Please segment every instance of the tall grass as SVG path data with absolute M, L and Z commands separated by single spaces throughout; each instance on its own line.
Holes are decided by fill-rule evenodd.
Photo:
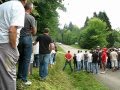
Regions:
M 37 68 L 33 68 L 33 74 L 28 76 L 29 80 L 33 81 L 31 86 L 25 86 L 22 81 L 18 80 L 17 83 L 17 90 L 108 90 L 107 88 L 100 83 L 96 81 L 94 77 L 92 77 L 94 76 L 85 72 L 71 72 L 69 67 L 67 66 L 65 70 L 66 71 L 62 71 L 62 69 L 64 65 L 65 60 L 64 59 L 64 53 L 62 49 L 60 48 L 58 48 L 58 50 L 56 60 L 56 64 L 51 68 L 49 68 L 49 74 L 46 81 L 40 81 L 39 74 L 39 69 Z

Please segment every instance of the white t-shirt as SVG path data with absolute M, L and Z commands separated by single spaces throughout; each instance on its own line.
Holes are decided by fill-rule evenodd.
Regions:
M 17 42 L 18 44 L 18 40 L 21 28 L 24 27 L 24 22 L 25 14 L 25 10 L 21 2 L 19 1 L 9 1 L 7 2 L 6 2 L 0 5 L 0 43 L 9 43 L 9 36 L 8 38 L 9 35 L 8 30 L 10 26 L 18 26 L 18 27 L 17 34 L 18 32 L 17 38 Z
M 88 62 L 92 62 L 92 54 L 90 53 L 88 53 Z
M 76 59 L 77 61 L 81 61 L 83 58 L 83 53 L 77 53 L 76 55 Z
M 111 60 L 113 61 L 117 61 L 118 54 L 116 53 L 118 52 L 112 51 L 110 54 Z
M 37 44 L 33 46 L 33 53 L 35 54 L 39 54 L 39 42 L 37 42 Z

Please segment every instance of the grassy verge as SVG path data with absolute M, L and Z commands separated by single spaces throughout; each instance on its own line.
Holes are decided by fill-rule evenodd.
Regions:
M 68 66 L 67 66 L 65 71 L 63 73 L 62 69 L 64 65 L 64 53 L 62 49 L 60 48 L 58 48 L 57 59 L 55 60 L 57 60 L 55 65 L 51 68 L 49 68 L 49 73 L 48 77 L 46 81 L 40 81 L 39 76 L 39 70 L 37 68 L 33 68 L 33 74 L 31 75 L 29 75 L 29 80 L 33 81 L 31 86 L 25 86 L 21 81 L 17 81 L 17 90 L 108 90 L 107 88 L 100 83 L 96 81 L 94 77 L 93 76 L 93 75 L 83 72 L 71 72 Z

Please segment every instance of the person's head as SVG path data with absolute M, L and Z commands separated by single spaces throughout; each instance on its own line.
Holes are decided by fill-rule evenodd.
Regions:
M 45 34 L 49 34 L 49 28 L 44 28 L 43 34 L 44 33 Z
M 2 3 L 9 1 L 21 1 L 21 2 L 23 5 L 24 7 L 27 2 L 27 0 L 1 0 Z
M 70 53 L 70 51 L 67 52 Z
M 33 9 L 33 3 L 26 3 L 24 7 L 26 12 L 31 13 Z
M 21 2 L 23 5 L 24 7 L 27 2 L 27 0 L 20 0 L 18 1 L 22 1 Z

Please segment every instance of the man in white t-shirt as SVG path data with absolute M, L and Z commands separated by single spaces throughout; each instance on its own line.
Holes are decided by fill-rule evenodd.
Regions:
M 110 54 L 110 58 L 112 65 L 112 71 L 116 71 L 117 70 L 118 62 L 117 60 L 118 56 L 117 52 L 113 49 L 112 48 L 112 52 Z
M 81 60 L 83 60 L 83 55 L 82 51 L 79 51 L 78 49 L 78 53 L 76 55 L 77 66 L 77 70 L 80 71 L 82 65 Z
M 18 41 L 19 35 L 19 33 L 21 29 L 24 25 L 25 10 L 24 9 L 23 4 L 24 6 L 27 0 L 19 0 L 21 1 L 13 0 L 9 1 L 8 1 L 0 5 L 0 90 L 16 90 L 16 65 L 19 55 L 17 48 Z

